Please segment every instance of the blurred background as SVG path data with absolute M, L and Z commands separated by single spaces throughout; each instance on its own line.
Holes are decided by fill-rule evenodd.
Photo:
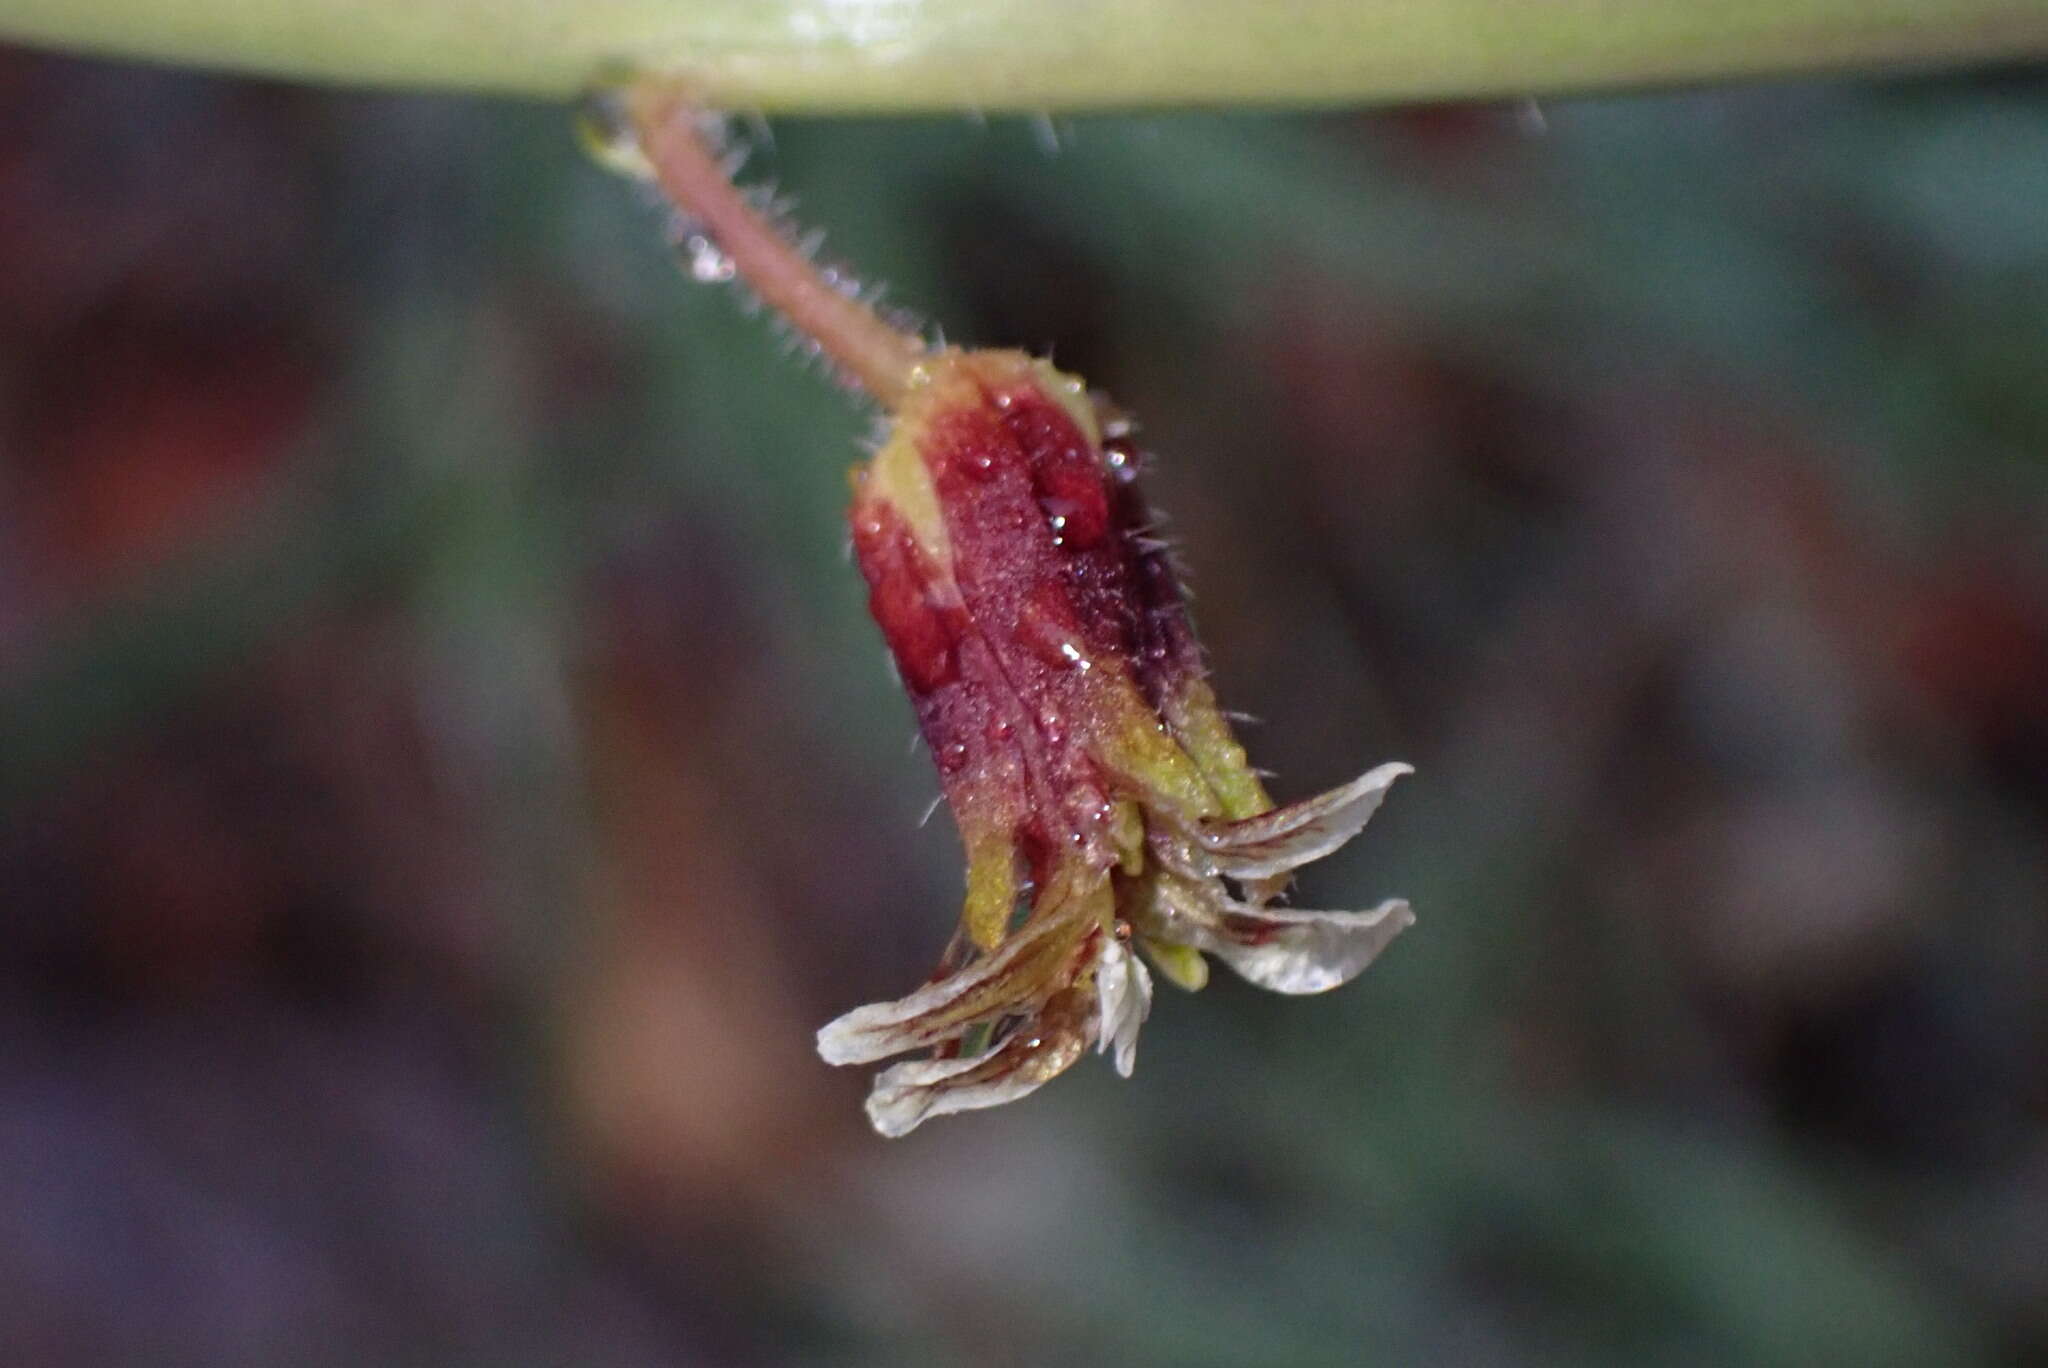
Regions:
M 1199 998 L 1164 988 L 1128 1084 L 1093 1059 L 1028 1102 L 878 1141 L 860 1117 L 865 1078 L 815 1060 L 816 1025 L 922 978 L 956 917 L 960 859 L 930 773 L 841 549 L 845 474 L 869 418 L 722 291 L 686 279 L 644 194 L 585 161 L 559 108 L 296 89 L 0 51 L 0 1342 L 20 1365 L 2012 1364 L 2048 1361 L 2048 92 L 2039 72 L 1325 116 L 775 123 L 749 173 L 791 191 L 828 246 L 957 340 L 1047 348 L 1141 416 L 1225 702 L 1265 720 L 1245 737 L 1284 800 L 1396 757 L 1418 766 L 1363 838 L 1303 882 L 1308 906 L 1412 899 L 1420 920 L 1367 976 L 1334 996 L 1285 1002 L 1223 976 Z

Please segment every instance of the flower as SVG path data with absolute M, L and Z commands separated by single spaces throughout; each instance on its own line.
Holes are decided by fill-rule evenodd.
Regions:
M 1087 394 L 1081 382 L 1019 352 L 944 349 L 919 362 L 885 443 L 853 476 L 852 541 L 877 619 L 913 704 L 967 852 L 967 887 L 961 927 L 933 980 L 903 999 L 854 1009 L 818 1032 L 818 1051 L 831 1064 L 866 1064 L 925 1049 L 930 1056 L 883 1070 L 866 1104 L 876 1130 L 896 1137 L 931 1116 L 1000 1104 L 1030 1093 L 1096 1047 L 1127 1077 L 1153 992 L 1145 958 L 1183 988 L 1203 987 L 1211 954 L 1257 985 L 1288 994 L 1326 991 L 1357 975 L 1413 917 L 1399 899 L 1365 912 L 1318 912 L 1273 905 L 1295 869 L 1340 847 L 1361 829 L 1407 764 L 1387 763 L 1322 796 L 1275 808 L 1211 693 L 1172 567 L 1139 495 L 1128 423 Z
M 1358 974 L 1413 917 L 1396 899 L 1367 912 L 1314 912 L 1274 905 L 1296 868 L 1339 847 L 1360 830 L 1407 765 L 1388 763 L 1323 796 L 1276 809 L 1209 690 L 1175 575 L 1138 492 L 1129 423 L 1074 379 L 1020 352 L 936 348 L 875 310 L 844 272 L 820 270 L 803 243 L 732 184 L 727 155 L 686 93 L 658 81 L 594 95 L 589 132 L 606 163 L 655 182 L 686 217 L 686 240 L 716 259 L 706 277 L 742 279 L 847 381 L 893 413 L 894 426 L 871 460 L 853 473 L 852 548 L 870 588 L 870 606 L 913 704 L 967 852 L 967 889 L 960 927 L 931 982 L 901 1000 L 857 1008 L 820 1029 L 817 1048 L 831 1064 L 872 1063 L 921 1049 L 929 1056 L 882 1070 L 866 1106 L 883 1135 L 902 1135 L 930 1116 L 999 1104 L 1035 1090 L 1095 1046 L 1128 1077 L 1153 993 L 1148 961 L 1185 989 L 1203 987 L 1211 954 L 1254 983 L 1285 993 L 1323 992 Z

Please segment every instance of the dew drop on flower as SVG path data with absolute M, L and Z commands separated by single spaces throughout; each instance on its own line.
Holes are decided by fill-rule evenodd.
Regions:
M 1138 463 L 1136 447 L 1129 440 L 1121 437 L 1113 437 L 1105 440 L 1102 449 L 1102 458 L 1105 465 L 1121 483 L 1135 479 Z

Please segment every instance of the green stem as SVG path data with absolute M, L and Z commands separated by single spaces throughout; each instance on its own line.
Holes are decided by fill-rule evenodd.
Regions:
M 2048 4 L 2040 0 L 0 0 L 0 36 L 96 52 L 321 80 L 568 96 L 601 70 L 623 66 L 678 75 L 711 104 L 774 111 L 1055 110 L 1168 105 L 1301 104 L 1509 95 L 1835 69 L 1946 65 L 2048 54 Z

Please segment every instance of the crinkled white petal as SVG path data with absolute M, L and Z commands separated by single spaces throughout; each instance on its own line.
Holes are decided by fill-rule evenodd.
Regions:
M 841 1065 L 868 1063 L 939 1043 L 958 1034 L 965 1023 L 938 1024 L 933 1018 L 968 994 L 1011 970 L 1019 961 L 1043 949 L 1045 938 L 1063 929 L 1057 921 L 1046 919 L 1019 932 L 987 957 L 893 1002 L 871 1004 L 856 1008 L 826 1024 L 817 1032 L 817 1050 L 826 1063 Z
M 1406 763 L 1389 762 L 1334 790 L 1234 823 L 1205 824 L 1198 837 L 1220 874 L 1247 880 L 1282 875 L 1336 850 L 1358 833 L 1378 808 L 1394 780 L 1413 771 Z
M 1034 1022 L 1022 1024 L 992 1050 L 969 1058 L 912 1060 L 889 1067 L 876 1076 L 865 1106 L 872 1125 L 885 1138 L 899 1138 L 930 1117 L 1002 1105 L 1030 1094 L 1072 1065 L 1093 1041 L 1097 1024 L 1084 1015 L 1074 1030 L 1065 1032 Z
M 984 1056 L 964 1059 L 918 1060 L 893 1065 L 876 1076 L 865 1109 L 876 1132 L 887 1138 L 901 1137 L 929 1117 L 1000 1105 L 1025 1096 L 1047 1081 L 1018 1068 L 982 1082 L 949 1084 L 950 1080 L 987 1064 Z
M 1143 962 L 1118 940 L 1105 936 L 1096 967 L 1099 1014 L 1097 1053 L 1113 1051 L 1113 1063 L 1119 1075 L 1127 1078 L 1133 1073 L 1139 1028 L 1148 1016 L 1152 998 L 1151 976 Z
M 1365 969 L 1397 934 L 1415 921 L 1407 902 L 1394 898 L 1367 912 L 1333 912 L 1230 904 L 1225 928 L 1204 928 L 1189 941 L 1216 956 L 1247 980 L 1260 987 L 1286 994 L 1314 994 L 1338 987 Z

